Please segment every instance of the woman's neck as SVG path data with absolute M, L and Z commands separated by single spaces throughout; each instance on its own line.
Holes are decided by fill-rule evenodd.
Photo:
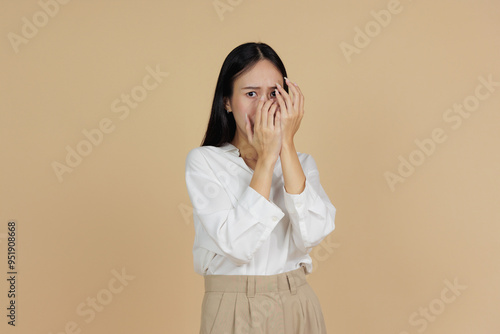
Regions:
M 258 157 L 257 151 L 256 151 L 254 147 L 250 144 L 245 136 L 240 134 L 241 133 L 237 130 L 233 139 L 230 143 L 239 149 L 240 155 L 243 159 L 247 160 L 253 160 L 257 161 Z

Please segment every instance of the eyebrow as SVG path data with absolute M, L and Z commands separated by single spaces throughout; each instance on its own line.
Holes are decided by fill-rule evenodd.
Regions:
M 247 89 L 259 89 L 262 87 L 254 86 L 246 86 L 248 87 L 243 87 L 242 90 Z M 270 87 L 268 88 L 272 88 L 274 89 L 278 87 L 275 86 Z

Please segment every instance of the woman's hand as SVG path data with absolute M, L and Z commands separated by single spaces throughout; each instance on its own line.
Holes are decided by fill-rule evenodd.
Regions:
M 258 160 L 264 159 L 270 162 L 276 162 L 281 150 L 282 140 L 282 129 L 280 112 L 276 113 L 277 105 L 273 100 L 265 101 L 264 96 L 260 100 L 256 111 L 253 131 L 247 114 L 246 116 L 246 129 L 248 141 L 256 150 L 258 154 Z
M 280 84 L 276 82 L 277 88 L 277 101 L 280 107 L 278 114 L 281 114 L 281 126 L 283 137 L 283 145 L 293 145 L 293 138 L 299 127 L 304 113 L 304 97 L 300 89 L 297 84 L 293 83 L 287 78 L 285 78 L 290 90 L 293 95 L 293 100 L 290 96 Z

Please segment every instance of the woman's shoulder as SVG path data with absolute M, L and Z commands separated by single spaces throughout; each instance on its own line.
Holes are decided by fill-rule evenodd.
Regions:
M 189 151 L 186 157 L 186 165 L 198 162 L 205 159 L 205 155 L 212 150 L 211 147 L 207 146 L 198 146 L 200 147 L 195 147 L 189 150 Z
M 203 154 L 220 154 L 226 151 L 227 151 L 231 150 L 232 146 L 232 145 L 225 144 L 221 146 L 212 146 L 208 145 L 195 147 L 191 149 L 188 153 L 188 155 L 195 156 Z
M 197 146 L 199 147 L 195 147 L 189 150 L 187 156 L 190 157 L 194 157 L 202 155 L 205 152 L 209 150 L 210 150 L 210 146 Z
M 186 157 L 186 166 L 190 164 L 198 164 L 202 163 L 208 159 L 216 159 L 221 156 L 226 152 L 232 150 L 234 148 L 227 144 L 219 147 L 217 146 L 201 146 L 193 148 L 189 151 Z

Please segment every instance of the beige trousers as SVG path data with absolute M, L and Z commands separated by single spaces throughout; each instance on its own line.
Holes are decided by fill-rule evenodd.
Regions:
M 273 275 L 210 275 L 204 276 L 205 284 L 205 292 L 201 309 L 201 323 L 200 334 L 256 334 L 260 333 L 279 334 L 322 334 L 327 333 L 320 303 L 315 293 L 306 280 L 305 268 L 301 268 L 284 273 Z

